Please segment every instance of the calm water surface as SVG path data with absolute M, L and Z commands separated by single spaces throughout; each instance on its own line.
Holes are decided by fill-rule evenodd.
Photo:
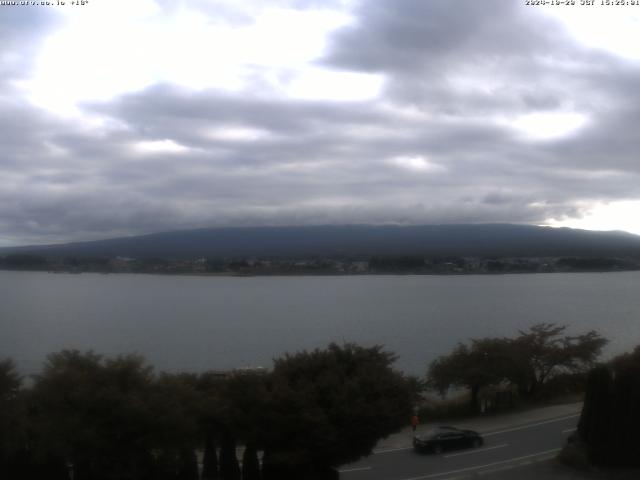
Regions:
M 0 358 L 12 357 L 26 374 L 38 371 L 47 353 L 66 348 L 88 349 L 107 354 L 139 352 L 161 371 L 220 369 L 248 366 L 271 366 L 273 358 L 283 353 L 324 346 L 330 342 L 352 341 L 365 345 L 382 344 L 399 355 L 397 367 L 409 373 L 421 374 L 430 360 L 449 351 L 457 342 L 484 336 L 511 336 L 537 322 L 556 322 L 570 325 L 571 334 L 595 329 L 611 340 L 606 355 L 618 354 L 640 343 L 640 272 L 611 273 L 456 276 L 235 277 L 209 277 L 83 274 L 79 275 L 0 271 Z

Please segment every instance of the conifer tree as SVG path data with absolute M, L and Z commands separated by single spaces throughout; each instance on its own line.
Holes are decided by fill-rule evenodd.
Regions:
M 242 480 L 260 480 L 260 467 L 256 448 L 254 443 L 248 443 L 245 448 L 243 456 L 242 475 Z
M 220 455 L 220 478 L 223 480 L 241 480 L 241 474 L 239 465 L 236 454 L 236 441 L 230 431 L 225 430 L 223 434 Z
M 179 459 L 179 465 L 178 480 L 199 480 L 198 467 L 196 454 L 194 448 L 183 447 L 180 452 Z
M 203 459 L 203 463 L 202 480 L 216 480 L 219 478 L 218 471 L 218 462 L 216 440 L 215 434 L 212 432 L 207 432 L 205 439 L 205 445 Z

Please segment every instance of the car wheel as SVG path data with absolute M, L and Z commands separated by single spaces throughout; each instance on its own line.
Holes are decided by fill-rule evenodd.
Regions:
M 474 448 L 478 448 L 478 447 L 482 446 L 483 442 L 480 438 L 475 438 L 472 444 Z
M 441 454 L 443 450 L 442 446 L 440 445 L 435 445 L 433 449 L 434 453 L 437 454 Z

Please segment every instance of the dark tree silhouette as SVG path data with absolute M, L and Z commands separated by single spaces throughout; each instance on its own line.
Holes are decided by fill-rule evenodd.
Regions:
M 512 360 L 512 380 L 517 384 L 521 394 L 527 396 L 534 396 L 543 385 L 551 378 L 560 373 L 586 372 L 593 366 L 607 341 L 593 330 L 581 335 L 575 336 L 563 335 L 568 326 L 557 325 L 553 323 L 543 323 L 532 326 L 528 331 L 519 331 L 520 335 L 513 341 Z
M 432 362 L 427 373 L 427 385 L 443 393 L 453 386 L 469 388 L 470 394 L 470 410 L 476 413 L 479 409 L 479 392 L 483 387 L 508 382 L 516 386 L 521 396 L 530 397 L 536 396 L 549 380 L 561 375 L 587 372 L 594 364 L 607 341 L 594 331 L 590 331 L 583 335 L 573 336 L 562 335 L 567 327 L 548 323 L 533 325 L 528 331 L 521 331 L 519 336 L 514 339 L 502 338 L 471 339 L 470 345 L 458 344 L 451 354 L 440 357 Z
M 19 398 L 22 380 L 18 373 L 12 360 L 7 359 L 0 362 L 0 478 L 11 478 L 24 474 L 26 456 L 29 454 L 25 450 L 26 436 L 25 413 Z
M 205 448 L 203 480 L 273 480 L 309 480 L 337 478 L 336 467 L 370 453 L 377 440 L 405 425 L 419 381 L 405 377 L 392 369 L 395 357 L 380 347 L 365 348 L 350 344 L 339 346 L 334 344 L 325 349 L 285 356 L 277 360 L 272 372 L 237 372 L 233 374 L 155 374 L 142 358 L 132 355 L 109 358 L 90 352 L 67 350 L 50 355 L 30 389 L 22 391 L 20 380 L 11 361 L 0 362 L 0 478 L 66 480 L 72 475 L 77 480 L 198 480 L 196 449 Z M 242 474 L 236 455 L 236 441 L 245 447 Z M 257 450 L 264 451 L 262 473 L 258 459 Z M 221 441 L 220 455 L 216 456 L 216 439 Z
M 154 429 L 156 420 L 149 409 L 149 388 L 153 379 L 151 371 L 138 356 L 129 356 L 108 360 L 90 352 L 65 351 L 49 356 L 43 372 L 36 379 L 33 394 L 39 413 L 37 426 L 43 452 L 55 458 L 63 458 L 72 465 L 75 480 L 109 478 L 129 475 L 133 472 L 139 476 L 143 475 L 142 469 L 148 466 L 148 452 L 153 447 L 150 434 Z
M 270 383 L 270 405 L 266 411 L 262 441 L 265 449 L 263 479 L 306 478 L 319 472 L 330 472 L 332 468 L 370 454 L 377 441 L 402 427 L 411 412 L 411 387 L 404 377 L 390 367 L 396 358 L 379 347 L 365 348 L 352 344 L 340 345 L 332 344 L 326 349 L 288 355 L 276 360 Z
M 215 434 L 208 432 L 205 437 L 205 445 L 203 457 L 203 463 L 202 480 L 216 480 L 219 478 L 218 471 L 218 464 L 216 440 Z
M 630 354 L 623 355 L 615 359 L 610 365 L 597 367 L 590 372 L 585 400 L 577 431 L 579 439 L 586 445 L 587 455 L 592 464 L 603 466 L 640 467 L 640 444 L 637 439 L 637 433 L 640 428 L 640 413 L 637 408 L 640 403 L 640 345 Z
M 255 444 L 250 443 L 246 445 L 243 455 L 242 474 L 242 480 L 260 480 L 261 477 L 260 472 L 260 466 L 258 458 L 257 451 Z
M 508 374 L 510 367 L 510 342 L 506 339 L 493 339 L 487 338 L 472 340 L 470 347 L 459 343 L 451 354 L 439 358 L 432 362 L 428 371 L 428 385 L 444 394 L 451 386 L 464 387 L 468 388 L 470 392 L 470 411 L 479 413 L 480 407 L 479 398 L 480 388 L 501 382 Z
M 222 437 L 222 442 L 220 454 L 220 478 L 223 480 L 240 480 L 241 474 L 239 465 L 236 454 L 236 441 L 232 434 L 229 430 L 225 430 Z
M 183 447 L 180 452 L 179 459 L 179 468 L 177 476 L 178 480 L 199 480 L 197 457 L 194 449 L 186 447 Z

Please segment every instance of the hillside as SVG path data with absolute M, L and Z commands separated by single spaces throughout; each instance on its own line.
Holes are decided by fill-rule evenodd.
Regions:
M 141 236 L 117 238 L 105 240 L 54 245 L 17 247 L 0 249 L 0 255 L 15 253 L 38 254 L 52 259 L 67 257 L 126 257 L 197 258 L 263 257 L 282 258 L 305 257 L 354 257 L 416 255 L 430 257 L 454 255 L 459 256 L 541 257 L 564 256 L 640 256 L 640 236 L 619 232 L 600 232 L 562 228 L 558 229 L 525 225 L 499 224 L 473 225 L 376 226 L 366 225 L 331 226 L 264 227 L 216 228 L 158 233 Z

